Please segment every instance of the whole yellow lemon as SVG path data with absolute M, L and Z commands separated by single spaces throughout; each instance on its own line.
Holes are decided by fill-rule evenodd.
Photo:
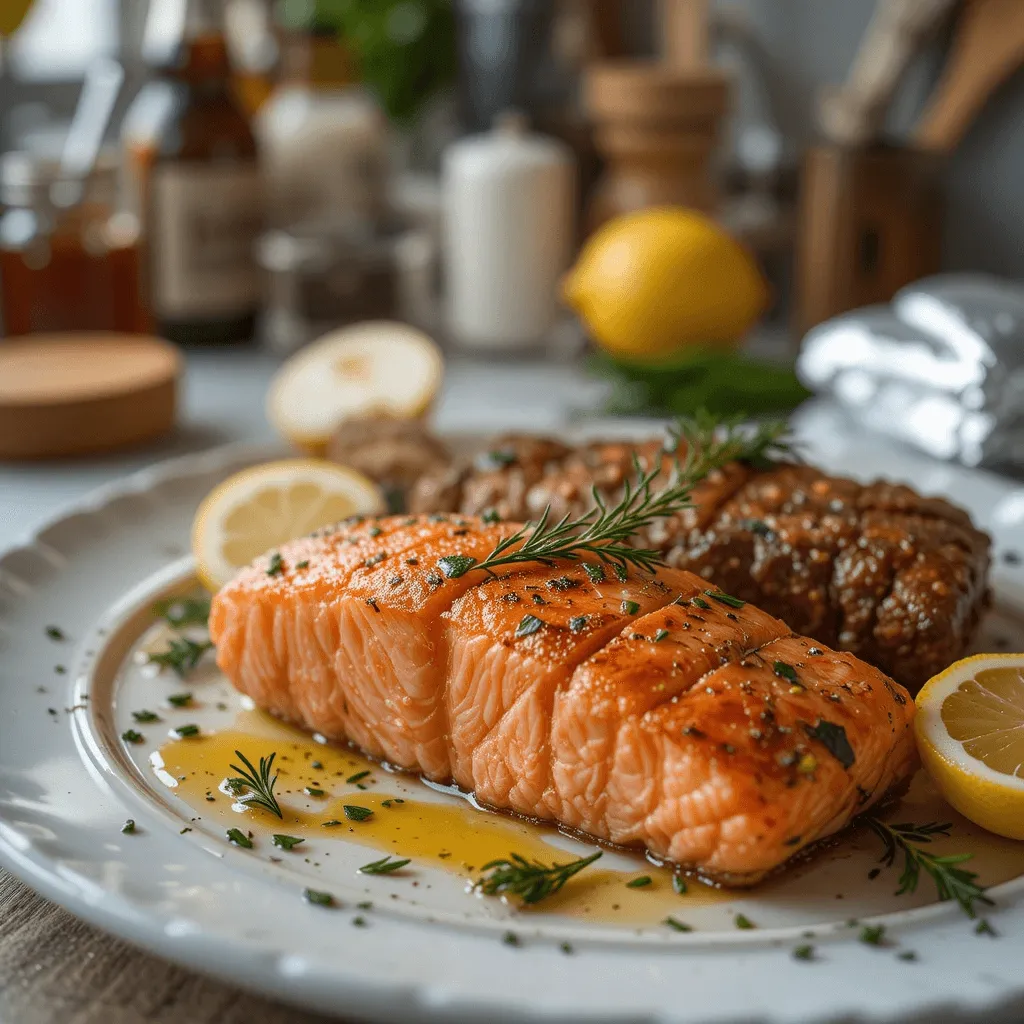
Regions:
M 627 214 L 609 221 L 589 238 L 563 284 L 564 301 L 578 313 L 595 341 L 616 357 L 657 360 L 676 355 L 692 346 L 734 346 L 766 310 L 770 293 L 758 267 L 745 248 L 708 217 L 696 211 L 678 207 L 658 207 Z

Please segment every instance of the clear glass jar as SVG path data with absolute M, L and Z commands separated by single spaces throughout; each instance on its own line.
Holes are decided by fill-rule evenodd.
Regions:
M 11 335 L 61 331 L 112 331 L 147 333 L 151 328 L 141 282 L 140 236 L 138 218 L 117 209 L 117 163 L 104 154 L 85 181 L 63 179 L 57 162 L 24 152 L 6 153 L 0 162 L 0 201 L 5 209 L 0 217 L 0 295 L 5 333 Z

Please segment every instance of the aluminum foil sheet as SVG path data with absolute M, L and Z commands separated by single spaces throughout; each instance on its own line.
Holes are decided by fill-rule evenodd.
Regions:
M 803 340 L 796 370 L 807 387 L 833 397 L 863 426 L 905 441 L 935 457 L 956 460 L 968 466 L 1024 464 L 1024 285 L 984 275 L 949 274 L 926 278 L 900 291 L 889 305 L 866 307 L 832 319 L 812 329 Z

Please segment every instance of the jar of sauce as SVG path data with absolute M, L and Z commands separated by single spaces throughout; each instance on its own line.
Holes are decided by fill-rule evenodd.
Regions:
M 138 218 L 117 209 L 116 162 L 103 155 L 85 181 L 63 179 L 56 161 L 23 152 L 10 152 L 0 160 L 0 298 L 5 334 L 16 335 L 46 332 L 109 330 L 144 334 L 152 329 L 142 292 L 139 227 Z

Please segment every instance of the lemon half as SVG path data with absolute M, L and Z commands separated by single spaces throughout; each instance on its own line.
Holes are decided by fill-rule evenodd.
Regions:
M 915 731 L 923 764 L 949 803 L 973 822 L 999 835 L 1024 840 L 1024 654 L 983 654 L 958 661 L 925 684 L 916 699 Z
M 322 455 L 336 428 L 350 419 L 379 415 L 407 419 L 424 415 L 436 396 L 443 378 L 443 360 L 437 345 L 425 334 L 406 324 L 375 320 L 339 329 L 310 344 L 281 367 L 271 385 L 267 401 L 267 416 L 279 432 L 298 447 L 314 455 Z
M 355 514 L 375 514 L 385 511 L 384 495 L 372 480 L 346 467 L 318 460 L 296 459 L 268 463 L 239 472 L 214 489 L 202 503 L 193 522 L 192 545 L 199 577 L 207 588 L 215 591 L 231 580 L 237 571 L 268 550 Z

